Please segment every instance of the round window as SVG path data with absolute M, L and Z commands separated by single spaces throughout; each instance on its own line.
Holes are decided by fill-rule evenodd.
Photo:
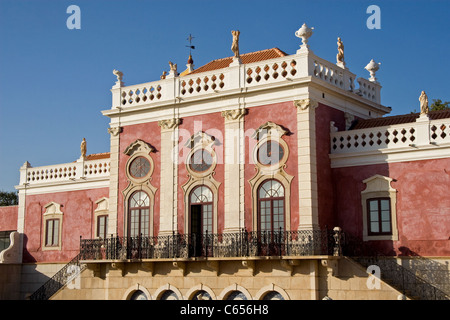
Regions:
M 263 165 L 272 165 L 276 164 L 280 162 L 284 155 L 284 150 L 282 146 L 277 142 L 273 140 L 271 140 L 264 142 L 258 149 L 257 158 L 258 156 L 258 162 L 262 164 Z
M 144 157 L 140 156 L 133 160 L 130 166 L 130 173 L 132 177 L 137 178 L 142 178 L 146 176 L 149 173 L 150 169 L 150 163 L 148 159 Z
M 191 170 L 198 172 L 204 172 L 211 168 L 213 162 L 213 158 L 211 154 L 206 150 L 205 149 L 202 149 L 195 151 L 191 157 L 189 163 Z

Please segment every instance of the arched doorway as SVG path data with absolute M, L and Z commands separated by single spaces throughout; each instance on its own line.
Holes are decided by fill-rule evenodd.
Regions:
M 285 223 L 285 194 L 283 185 L 277 180 L 272 179 L 270 180 L 265 180 L 260 186 L 258 192 L 258 232 L 259 254 L 264 255 L 281 255 L 284 249 Z
M 209 188 L 203 184 L 193 189 L 189 198 L 190 202 L 189 204 L 190 214 L 190 229 L 189 231 L 191 244 L 190 249 L 190 256 L 202 256 L 207 254 L 204 250 L 205 241 L 208 241 L 213 231 L 213 194 Z
M 149 235 L 150 227 L 150 199 L 147 193 L 141 191 L 137 191 L 131 196 L 129 201 L 128 224 L 128 237 L 137 237 L 141 236 L 145 237 Z
M 258 222 L 259 231 L 267 232 L 271 232 L 271 233 L 285 230 L 285 206 L 284 187 L 278 180 L 266 180 L 260 185 L 258 193 L 258 214 L 259 224 Z

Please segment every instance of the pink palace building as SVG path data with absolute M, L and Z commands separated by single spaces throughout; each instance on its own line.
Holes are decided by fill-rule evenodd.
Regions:
M 110 150 L 97 154 L 86 154 L 86 140 L 72 162 L 38 167 L 25 162 L 20 171 L 18 206 L 0 208 L 0 299 L 179 299 L 245 300 L 286 299 L 450 299 L 450 197 L 446 197 L 450 184 L 450 111 L 429 111 L 425 94 L 418 101 L 421 113 L 386 117 L 392 109 L 381 104 L 381 86 L 375 77 L 379 64 L 372 60 L 362 72 L 371 77 L 358 77 L 346 67 L 341 39 L 338 43 L 336 62 L 327 61 L 314 54 L 307 42 L 313 31 L 305 24 L 295 32 L 300 47 L 293 55 L 276 48 L 247 53 L 239 53 L 239 32 L 233 32 L 231 57 L 216 59 L 196 69 L 190 55 L 186 70 L 179 74 L 176 63 L 156 81 L 126 86 L 122 72 L 113 70 L 117 82 L 111 87 L 112 107 L 101 112 L 109 119 Z

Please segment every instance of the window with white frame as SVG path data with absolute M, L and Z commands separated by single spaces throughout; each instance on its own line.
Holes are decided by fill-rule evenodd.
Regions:
M 61 210 L 61 204 L 50 202 L 44 207 L 45 211 L 43 215 L 43 236 L 44 238 L 42 250 L 61 250 L 62 231 L 63 217 L 63 213 Z
M 366 188 L 361 193 L 363 229 L 363 241 L 376 240 L 398 240 L 398 236 L 396 212 L 396 208 L 397 190 L 391 186 L 392 179 L 391 178 L 379 175 L 375 175 L 363 181 L 366 185 Z

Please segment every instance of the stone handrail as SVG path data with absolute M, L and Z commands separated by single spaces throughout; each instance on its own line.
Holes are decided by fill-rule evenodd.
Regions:
M 46 166 L 33 167 L 27 162 L 20 168 L 20 185 L 32 186 L 36 185 L 49 184 L 61 182 L 79 181 L 79 179 L 108 178 L 110 173 L 110 159 L 84 160 L 80 159 L 76 162 Z
M 423 118 L 418 118 L 416 122 L 387 126 L 353 130 L 331 132 L 330 136 L 331 150 L 331 154 L 352 153 L 388 149 L 409 148 L 409 149 L 424 146 L 450 144 L 450 119 L 429 120 L 425 117 Z
M 211 94 L 216 94 L 230 90 L 250 88 L 275 83 L 289 83 L 293 80 L 311 77 L 324 82 L 331 86 L 339 88 L 375 103 L 380 103 L 380 92 L 381 86 L 377 83 L 362 78 L 358 78 L 359 89 L 355 88 L 356 76 L 346 68 L 340 67 L 315 55 L 310 50 L 292 55 L 246 64 L 240 64 L 235 61 L 229 67 L 185 76 L 176 76 L 171 74 L 164 79 L 131 86 L 115 85 L 112 89 L 112 109 L 119 108 L 123 109 L 145 105 L 157 105 L 161 103 L 167 103 L 192 97 L 207 97 Z

